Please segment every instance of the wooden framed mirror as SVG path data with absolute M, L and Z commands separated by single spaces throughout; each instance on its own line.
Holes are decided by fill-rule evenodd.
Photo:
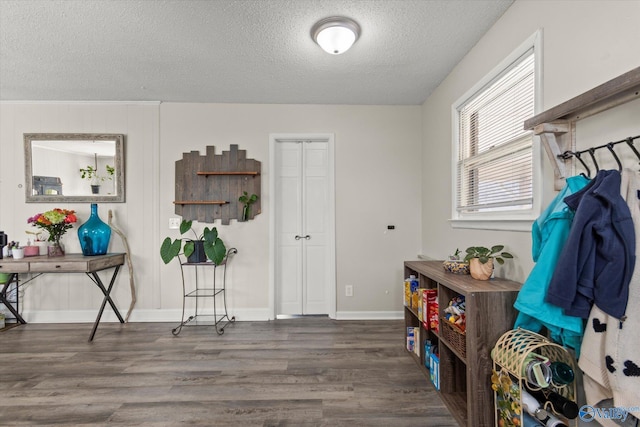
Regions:
M 26 133 L 24 137 L 25 161 L 25 194 L 27 203 L 54 202 L 84 202 L 88 203 L 105 202 L 113 203 L 125 201 L 124 146 L 124 134 L 84 134 Z

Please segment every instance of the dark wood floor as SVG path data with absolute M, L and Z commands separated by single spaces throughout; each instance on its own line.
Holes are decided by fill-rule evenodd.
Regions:
M 0 333 L 0 425 L 74 425 L 172 426 L 184 424 L 206 426 L 451 426 L 457 425 L 414 362 L 403 349 L 403 321 L 334 321 L 324 318 L 306 318 L 266 322 L 238 322 L 227 327 L 224 335 L 218 336 L 211 327 L 189 325 L 176 337 L 170 333 L 175 324 L 157 323 L 101 324 L 93 343 L 87 342 L 91 324 L 26 324 Z

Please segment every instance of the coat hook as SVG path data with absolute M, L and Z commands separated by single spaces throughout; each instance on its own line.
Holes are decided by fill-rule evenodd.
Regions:
M 613 148 L 614 144 L 611 142 L 609 142 L 606 146 L 613 156 L 615 160 L 618 165 L 618 169 L 621 173 L 623 168 L 620 160 L 616 154 Z
M 630 137 L 626 139 L 626 142 L 631 149 L 638 158 L 640 161 L 640 154 L 634 145 L 633 140 L 635 139 L 631 137 Z
M 586 176 L 587 178 L 591 178 L 591 172 L 587 165 L 581 158 L 581 153 L 579 152 L 570 152 L 573 156 L 577 158 L 585 169 L 586 171 Z
M 595 152 L 595 148 L 591 147 L 590 149 L 589 147 L 588 153 L 589 153 L 594 164 L 596 168 L 596 173 L 600 171 L 599 166 L 597 162 L 594 154 Z

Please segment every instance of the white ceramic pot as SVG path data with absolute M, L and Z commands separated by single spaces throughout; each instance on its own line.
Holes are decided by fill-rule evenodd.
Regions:
M 24 248 L 13 248 L 11 252 L 14 259 L 20 259 L 24 258 Z

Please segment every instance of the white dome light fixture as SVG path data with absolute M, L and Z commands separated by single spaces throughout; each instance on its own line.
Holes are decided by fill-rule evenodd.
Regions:
M 335 55 L 341 54 L 347 51 L 354 43 L 358 38 L 360 34 L 360 26 L 354 20 L 344 17 L 334 17 L 323 18 L 312 27 L 311 32 L 312 39 L 324 50 L 328 53 Z

